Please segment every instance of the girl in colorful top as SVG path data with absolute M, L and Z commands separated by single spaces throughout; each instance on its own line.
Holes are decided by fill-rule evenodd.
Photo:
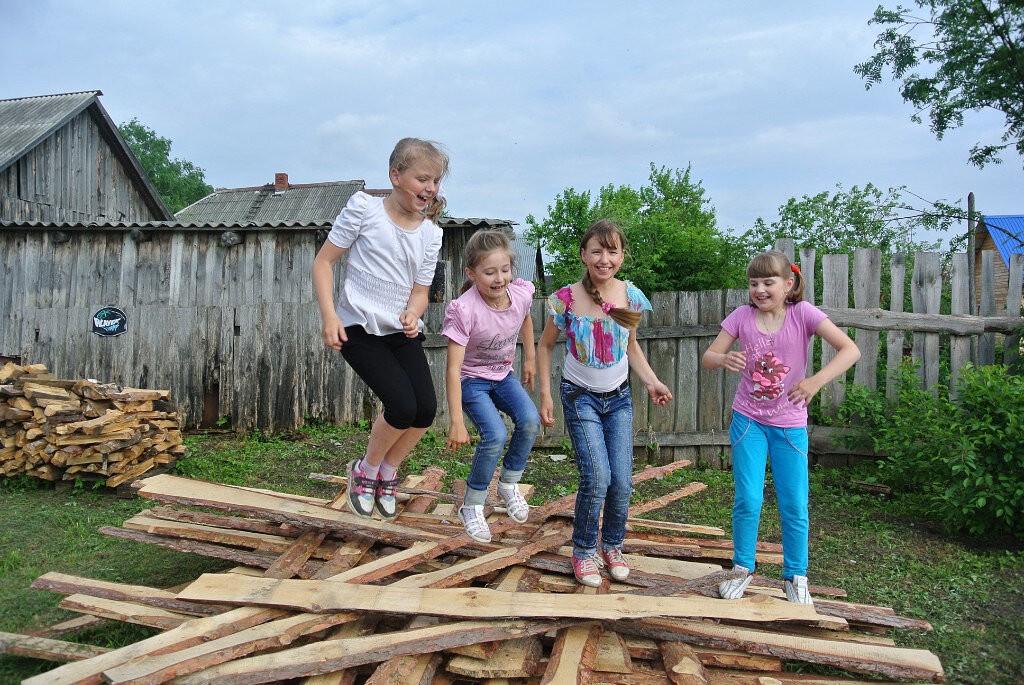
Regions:
M 734 570 L 744 572 L 742 577 L 720 584 L 719 593 L 725 599 L 740 599 L 750 582 L 755 564 L 755 549 L 763 496 L 766 460 L 770 451 L 772 472 L 782 526 L 784 583 L 788 601 L 805 604 L 813 603 L 807 588 L 808 540 L 808 470 L 807 405 L 825 384 L 844 374 L 861 355 L 854 342 L 820 310 L 802 299 L 805 283 L 800 271 L 783 252 L 773 251 L 757 254 L 747 267 L 750 303 L 735 310 L 721 323 L 723 329 L 702 357 L 703 367 L 710 369 L 722 367 L 742 374 L 734 400 L 730 434 L 735 492 L 733 515 Z M 815 375 L 805 378 L 809 342 L 816 333 L 836 349 L 837 355 Z M 739 340 L 739 350 L 729 350 L 735 340 Z
M 459 298 L 452 301 L 446 311 L 442 334 L 448 338 L 446 391 L 451 421 L 447 447 L 453 450 L 470 442 L 463 418 L 463 410 L 478 430 L 480 437 L 473 459 L 463 503 L 457 513 L 470 537 L 481 542 L 489 542 L 491 537 L 483 508 L 494 471 L 506 443 L 507 431 L 499 411 L 511 417 L 514 427 L 503 461 L 496 490 L 506 506 L 508 516 L 519 523 L 527 520 L 529 508 L 518 487 L 539 428 L 539 416 L 534 404 L 512 371 L 517 339 L 522 335 L 524 355 L 523 380 L 532 389 L 536 370 L 532 320 L 530 316 L 534 285 L 521 279 L 512 280 L 515 267 L 514 253 L 506 235 L 497 231 L 477 231 L 466 244 L 467 281 Z
M 344 359 L 381 400 L 384 410 L 372 426 L 365 456 L 347 464 L 349 509 L 360 516 L 370 517 L 375 509 L 384 519 L 396 516 L 397 468 L 433 422 L 437 403 L 430 372 L 422 346 L 421 317 L 427 307 L 429 287 L 432 282 L 443 233 L 435 223 L 447 203 L 439 194 L 440 181 L 448 171 L 448 156 L 433 142 L 407 137 L 398 142 L 389 159 L 389 175 L 394 191 L 384 199 L 357 192 L 342 210 L 313 263 L 312 278 L 322 320 L 323 344 L 342 353 Z M 348 251 L 345 281 L 336 307 L 333 298 L 333 266 Z
M 542 424 L 554 426 L 551 386 L 551 357 L 559 331 L 565 330 L 567 347 L 560 390 L 566 425 L 575 453 L 580 479 L 574 518 L 572 568 L 579 584 L 595 587 L 601 584 L 599 565 L 606 565 L 612 578 L 621 581 L 629 575 L 629 568 L 621 552 L 632 489 L 633 427 L 633 406 L 628 382 L 629 368 L 634 370 L 656 405 L 663 405 L 673 398 L 668 388 L 655 375 L 638 344 L 635 331 L 644 310 L 652 309 L 648 300 L 638 288 L 615 277 L 623 263 L 626 247 L 622 231 L 613 223 L 604 219 L 592 225 L 581 238 L 580 254 L 585 270 L 580 281 L 554 292 L 547 300 L 548 317 L 538 348 Z M 604 511 L 599 551 L 597 535 L 603 504 Z

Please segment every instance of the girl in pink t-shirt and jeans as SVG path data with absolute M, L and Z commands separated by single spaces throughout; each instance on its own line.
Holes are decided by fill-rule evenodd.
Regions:
M 499 411 L 511 417 L 514 429 L 505 454 L 496 490 L 506 505 L 508 516 L 519 523 L 527 520 L 529 507 L 517 488 L 540 426 L 538 410 L 511 369 L 517 342 L 522 333 L 524 353 L 523 380 L 532 390 L 536 370 L 532 321 L 530 311 L 534 290 L 532 283 L 519 279 L 513 281 L 514 253 L 506 235 L 497 231 L 477 231 L 466 244 L 467 280 L 458 299 L 451 301 L 446 311 L 442 334 L 449 339 L 446 372 L 447 397 L 451 422 L 447 447 L 454 450 L 470 441 L 463 418 L 464 410 L 478 430 L 480 438 L 474 455 L 463 503 L 457 514 L 471 538 L 488 543 L 491 537 L 483 508 L 496 465 L 506 445 L 507 431 Z
M 766 460 L 769 454 L 782 527 L 783 551 L 783 578 L 788 601 L 811 605 L 807 584 L 809 513 L 807 405 L 824 385 L 845 373 L 861 355 L 853 341 L 817 308 L 802 299 L 805 282 L 799 270 L 782 251 L 759 253 L 748 265 L 749 304 L 736 309 L 722 323 L 722 330 L 703 356 L 702 365 L 709 370 L 722 367 L 742 374 L 734 400 L 730 434 L 735 494 L 733 513 L 733 568 L 745 575 L 719 585 L 719 594 L 726 599 L 740 599 L 751 581 L 764 488 Z M 817 334 L 836 349 L 837 355 L 812 377 L 805 377 L 808 348 L 812 337 Z M 729 350 L 737 339 L 740 350 Z

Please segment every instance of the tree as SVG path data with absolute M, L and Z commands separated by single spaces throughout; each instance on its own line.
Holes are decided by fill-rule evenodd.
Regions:
M 848 253 L 857 247 L 874 247 L 886 254 L 896 252 L 911 254 L 916 251 L 934 251 L 940 247 L 941 241 L 918 240 L 915 235 L 920 231 L 949 231 L 954 221 L 965 217 L 960 210 L 941 201 L 929 203 L 923 210 L 905 201 L 906 186 L 881 190 L 868 182 L 862 189 L 854 185 L 848 192 L 838 183 L 834 192 L 823 191 L 813 196 L 803 195 L 801 199 L 791 198 L 778 209 L 778 218 L 769 224 L 759 217 L 752 228 L 742 236 L 751 253 L 771 249 L 778 238 L 793 238 L 798 248 L 813 248 L 826 253 Z
M 717 230 L 715 214 L 700 182 L 693 182 L 689 165 L 685 170 L 658 168 L 652 162 L 649 183 L 638 190 L 627 185 L 602 187 L 593 202 L 589 191 L 577 192 L 572 186 L 556 196 L 554 204 L 548 206 L 548 216 L 541 222 L 532 215 L 527 216 L 528 238 L 546 253 L 546 268 L 556 285 L 574 282 L 581 276 L 579 240 L 591 223 L 602 218 L 610 219 L 621 227 L 629 244 L 630 255 L 621 273 L 646 293 L 683 290 L 702 290 L 738 287 L 743 284 L 744 255 L 738 242 Z
M 927 110 L 932 133 L 940 140 L 947 131 L 963 125 L 965 112 L 993 109 L 1006 116 L 1002 144 L 975 143 L 968 161 L 981 169 L 986 163 L 1000 163 L 999 153 L 1012 144 L 1019 155 L 1024 155 L 1024 2 L 1020 0 L 914 0 L 919 8 L 928 8 L 929 18 L 914 17 L 909 9 L 899 6 L 894 10 L 878 7 L 869 23 L 888 26 L 878 37 L 874 45 L 878 52 L 868 60 L 854 67 L 854 71 L 865 79 L 867 89 L 882 81 L 882 70 L 890 67 L 894 79 L 903 81 L 900 90 L 903 100 L 917 107 L 911 119 L 921 124 L 921 113 Z M 921 27 L 931 27 L 930 40 L 916 40 L 910 34 Z M 913 70 L 926 65 L 930 73 L 922 74 Z
M 214 188 L 206 183 L 204 170 L 187 160 L 170 159 L 172 141 L 160 136 L 133 117 L 129 122 L 122 123 L 118 128 L 122 136 L 138 159 L 164 201 L 173 213 L 214 192 Z

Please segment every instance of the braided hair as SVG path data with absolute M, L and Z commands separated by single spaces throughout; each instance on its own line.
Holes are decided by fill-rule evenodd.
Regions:
M 587 245 L 591 239 L 596 239 L 601 246 L 611 249 L 621 249 L 624 254 L 628 251 L 624 234 L 618 226 L 610 220 L 602 219 L 592 224 L 580 239 L 580 247 L 581 257 Z M 591 278 L 589 269 L 585 269 L 581 281 L 583 287 L 597 305 L 617 323 L 624 327 L 632 329 L 637 327 L 642 317 L 641 313 L 628 308 L 614 306 L 609 303 L 605 303 L 598 289 Z

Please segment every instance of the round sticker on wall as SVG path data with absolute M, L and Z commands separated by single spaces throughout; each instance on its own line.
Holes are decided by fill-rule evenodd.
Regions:
M 127 317 L 124 311 L 117 307 L 113 306 L 106 306 L 97 311 L 93 317 L 92 328 L 92 332 L 98 335 L 106 337 L 111 337 L 121 335 L 127 331 Z

